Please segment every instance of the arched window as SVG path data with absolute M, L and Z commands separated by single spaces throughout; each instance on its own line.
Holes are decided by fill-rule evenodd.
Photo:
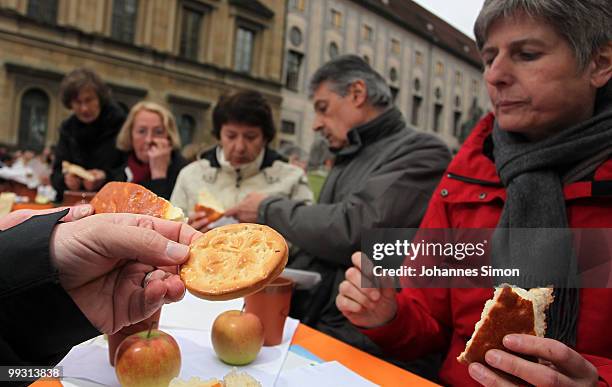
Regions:
M 43 151 L 48 125 L 49 99 L 46 93 L 39 89 L 31 89 L 23 94 L 21 101 L 18 141 L 20 149 L 30 149 L 39 152 Z
M 188 145 L 192 142 L 194 133 L 195 132 L 196 122 L 192 116 L 188 114 L 182 114 L 179 119 L 178 126 L 179 133 L 182 146 Z

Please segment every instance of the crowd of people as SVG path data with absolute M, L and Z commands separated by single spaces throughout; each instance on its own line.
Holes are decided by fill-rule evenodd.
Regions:
M 162 303 L 180 300 L 185 288 L 176 275 L 165 275 L 140 287 L 143 277 L 157 267 L 180 264 L 186 259 L 189 243 L 211 227 L 205 213 L 193 211 L 202 191 L 219 199 L 227 216 L 237 221 L 266 224 L 281 233 L 292 246 L 288 267 L 315 272 L 323 279 L 313 288 L 294 292 L 289 315 L 327 334 L 446 385 L 512 386 L 518 380 L 530 385 L 609 385 L 612 381 L 612 338 L 605 333 L 612 319 L 612 290 L 555 286 L 555 299 L 547 314 L 549 328 L 545 338 L 526 335 L 507 335 L 502 342 L 507 350 L 488 350 L 485 363 L 461 364 L 457 359 L 472 334 L 486 300 L 494 295 L 491 288 L 364 288 L 361 283 L 371 274 L 362 267 L 360 247 L 366 230 L 377 228 L 466 229 L 496 229 L 532 228 L 529 239 L 503 239 L 504 251 L 493 249 L 493 265 L 545 268 L 558 278 L 569 277 L 569 255 L 551 255 L 556 247 L 543 229 L 612 228 L 612 148 L 612 4 L 607 0 L 585 0 L 573 5 L 555 0 L 486 0 L 473 28 L 483 62 L 483 73 L 493 110 L 479 120 L 454 158 L 438 137 L 412 129 L 395 106 L 386 80 L 360 57 L 347 54 L 333 59 L 314 72 L 309 89 L 315 112 L 313 128 L 329 148 L 319 156 L 329 168 L 325 183 L 316 202 L 303 169 L 272 149 L 276 129 L 269 104 L 258 91 L 242 91 L 221 97 L 213 110 L 213 134 L 218 143 L 189 162 L 180 155 L 181 145 L 174 117 L 163 105 L 147 101 L 136 104 L 126 116 L 113 102 L 105 82 L 88 69 L 76 69 L 62 81 L 62 102 L 73 113 L 62 125 L 53 157 L 48 153 L 42 159 L 52 161 L 51 183 L 61 198 L 65 190 L 97 191 L 108 180 L 140 183 L 189 213 L 188 225 L 130 214 L 93 215 L 89 205 L 43 213 L 16 211 L 0 219 L 0 254 L 3 266 L 16 269 L 0 271 L 0 307 L 15 312 L 0 314 L 0 359 L 3 364 L 51 364 L 59 359 L 74 345 L 101 332 L 110 333 L 153 314 Z M 62 160 L 83 166 L 94 177 L 88 180 L 62 170 Z M 35 344 L 26 338 L 32 331 L 45 332 Z M 56 319 L 37 319 L 45 310 Z M 79 244 L 68 242 L 78 232 Z M 2 156 L 2 163 L 18 163 Z

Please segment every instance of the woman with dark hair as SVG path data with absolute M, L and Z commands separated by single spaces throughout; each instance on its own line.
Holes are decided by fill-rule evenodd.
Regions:
M 571 238 L 570 228 L 612 228 L 612 81 L 612 2 L 608 0 L 486 0 L 475 24 L 475 34 L 484 64 L 484 78 L 494 111 L 478 123 L 449 166 L 433 196 L 421 225 L 421 229 L 493 229 L 491 264 L 495 267 L 521 269 L 511 284 L 523 287 L 553 286 L 554 301 L 547 312 L 545 337 L 523 334 L 510 334 L 503 337 L 503 347 L 486 351 L 484 361 L 463 365 L 457 359 L 474 331 L 486 301 L 494 296 L 492 288 L 406 288 L 398 293 L 393 289 L 366 289 L 361 287 L 362 272 L 358 255 L 352 256 L 355 267 L 348 270 L 336 303 L 345 316 L 389 354 L 408 360 L 439 352 L 446 354 L 438 375 L 443 385 L 470 386 L 478 383 L 487 386 L 508 386 L 518 384 L 545 386 L 591 386 L 612 384 L 612 290 L 587 282 L 580 288 L 575 280 L 577 259 L 591 259 L 595 249 L 609 254 L 609 240 L 589 235 L 589 243 Z M 610 267 L 609 255 L 599 268 L 608 280 Z M 520 238 L 520 229 L 528 229 L 527 238 Z
M 200 193 L 205 192 L 213 196 L 227 209 L 237 204 L 250 192 L 260 192 L 284 196 L 294 199 L 312 201 L 312 195 L 303 170 L 287 163 L 285 159 L 267 146 L 276 134 L 271 109 L 264 97 L 257 91 L 242 91 L 229 96 L 221 96 L 213 112 L 213 134 L 218 140 L 218 145 L 200 155 L 199 159 L 185 167 L 179 174 L 171 199 L 172 203 L 190 214 L 189 223 L 196 229 L 205 229 L 209 222 L 204 212 L 193 212 Z
M 78 68 L 66 75 L 60 86 L 60 94 L 63 105 L 68 109 L 72 110 L 73 114 L 61 124 L 59 140 L 56 147 L 51 180 L 54 188 L 58 194 L 57 200 L 62 201 L 64 190 L 76 190 L 95 191 L 108 181 L 115 180 L 114 176 L 120 172 L 125 156 L 115 146 L 116 137 L 126 118 L 125 113 L 122 109 L 111 101 L 109 88 L 96 73 L 89 69 L 83 68 Z M 62 166 L 63 160 L 79 165 L 89 171 L 94 178 L 93 180 L 85 180 L 71 173 L 63 173 Z

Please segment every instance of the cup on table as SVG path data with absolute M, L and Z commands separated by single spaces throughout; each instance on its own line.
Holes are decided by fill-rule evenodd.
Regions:
M 161 308 L 148 318 L 138 323 L 131 325 L 125 327 L 113 334 L 109 334 L 108 337 L 109 359 L 111 366 L 114 366 L 115 356 L 116 350 L 124 339 L 133 334 L 143 331 L 147 331 L 150 329 L 157 329 L 159 326 L 159 321 L 161 313 Z
M 291 300 L 294 284 L 292 280 L 283 277 L 279 277 L 256 293 L 245 297 L 245 311 L 257 315 L 260 319 L 264 328 L 264 346 L 272 346 L 280 344 L 282 341 L 284 327 L 286 319 L 289 313 Z

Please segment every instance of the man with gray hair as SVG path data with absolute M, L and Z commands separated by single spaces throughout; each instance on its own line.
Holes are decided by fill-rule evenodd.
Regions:
M 362 232 L 369 229 L 391 227 L 418 227 L 431 195 L 451 157 L 446 146 L 436 137 L 419 132 L 407 126 L 399 110 L 393 106 L 390 90 L 384 79 L 358 56 L 346 54 L 323 65 L 314 75 L 310 83 L 310 94 L 314 104 L 315 114 L 313 130 L 322 133 L 335 155 L 335 162 L 322 189 L 318 204 L 311 205 L 281 197 L 253 193 L 225 214 L 236 216 L 241 222 L 256 222 L 269 225 L 281 233 L 294 246 L 288 267 L 321 273 L 322 280 L 313 290 L 296 292 L 292 302 L 291 316 L 339 339 L 372 353 L 378 353 L 375 345 L 348 322 L 336 307 L 334 302 L 345 272 L 351 265 L 351 253 L 361 248 Z

